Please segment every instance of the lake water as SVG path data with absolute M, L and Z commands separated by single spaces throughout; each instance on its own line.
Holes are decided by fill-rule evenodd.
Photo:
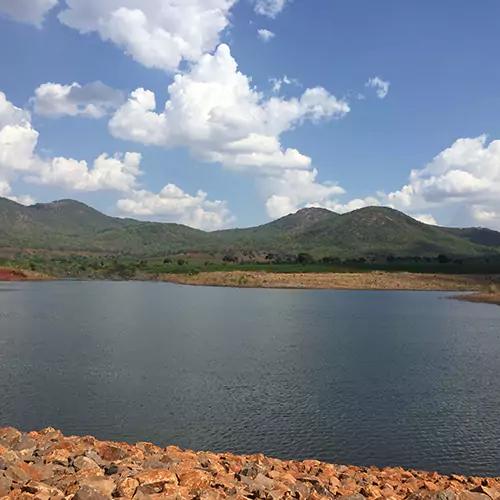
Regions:
M 500 307 L 442 299 L 448 294 L 427 292 L 301 291 L 200 288 L 158 283 L 53 282 L 0 284 L 0 426 L 10 425 L 26 430 L 54 426 L 69 434 L 90 434 L 100 438 L 133 442 L 138 440 L 213 451 L 258 452 L 281 458 L 314 458 L 330 462 L 381 466 L 392 465 L 471 474 L 500 475 Z

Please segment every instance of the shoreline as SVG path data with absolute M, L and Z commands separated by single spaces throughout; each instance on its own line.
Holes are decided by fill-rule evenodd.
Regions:
M 262 271 L 251 272 L 239 271 L 218 271 L 216 272 L 203 272 L 195 275 L 179 274 L 164 274 L 159 276 L 158 280 L 166 282 L 195 286 L 205 286 L 247 288 L 305 289 L 332 290 L 389 290 L 428 291 L 485 293 L 491 283 L 491 277 L 483 275 L 461 275 L 404 273 L 400 272 L 393 273 L 380 271 L 361 273 L 274 273 Z
M 183 450 L 175 446 L 160 447 L 145 442 L 132 445 L 124 443 L 100 441 L 92 437 L 64 436 L 61 432 L 50 427 L 38 432 L 23 433 L 10 427 L 0 429 L 0 498 L 7 500 L 105 500 L 115 498 L 139 500 L 277 500 L 282 499 L 315 500 L 339 498 L 343 500 L 492 500 L 500 499 L 500 478 L 467 477 L 462 475 L 420 471 L 398 467 L 377 468 L 328 464 L 315 460 L 295 461 L 270 458 L 262 454 L 246 455 Z
M 481 275 L 429 274 L 375 271 L 360 273 L 281 273 L 261 271 L 244 271 L 233 270 L 225 271 L 202 272 L 197 274 L 177 274 L 145 275 L 122 281 L 141 281 L 164 282 L 190 286 L 300 290 L 360 290 L 383 291 L 416 291 L 461 292 L 465 294 L 450 298 L 470 302 L 500 305 L 500 276 Z M 57 281 L 57 278 L 30 271 L 5 268 L 0 270 L 0 283 L 17 282 L 44 282 Z M 75 281 L 93 281 L 89 278 Z M 105 281 L 116 281 L 114 278 Z

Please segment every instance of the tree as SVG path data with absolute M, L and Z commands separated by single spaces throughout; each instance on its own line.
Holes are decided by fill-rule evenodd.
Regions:
M 446 264 L 451 262 L 449 261 L 451 261 L 449 257 L 443 254 L 439 254 L 437 258 L 438 262 L 441 264 Z
M 315 259 L 308 253 L 304 253 L 303 251 L 303 253 L 299 253 L 297 257 L 297 262 L 300 264 L 304 265 L 311 264 L 315 263 Z
M 183 259 L 178 259 L 178 261 L 177 262 L 179 266 L 184 266 L 182 265 L 186 264 L 186 261 Z

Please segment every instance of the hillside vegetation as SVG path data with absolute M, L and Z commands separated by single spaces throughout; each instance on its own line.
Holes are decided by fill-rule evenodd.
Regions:
M 100 252 L 136 255 L 148 255 L 182 253 L 225 253 L 263 255 L 267 253 L 297 254 L 305 251 L 317 257 L 331 256 L 345 258 L 375 255 L 420 256 L 443 254 L 455 257 L 473 257 L 500 254 L 500 233 L 482 228 L 457 229 L 436 227 L 421 223 L 396 210 L 380 207 L 369 207 L 341 215 L 320 208 L 308 208 L 259 227 L 219 231 L 208 233 L 178 224 L 145 222 L 109 217 L 79 202 L 66 200 L 26 207 L 0 197 L 0 247 L 18 249 Z

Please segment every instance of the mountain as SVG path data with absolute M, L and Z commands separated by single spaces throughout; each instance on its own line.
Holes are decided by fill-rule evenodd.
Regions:
M 30 207 L 26 207 L 0 197 L 0 247 L 27 248 L 32 249 L 112 252 L 123 252 L 139 253 L 160 251 L 164 249 L 174 252 L 199 247 L 208 239 L 208 233 L 178 224 L 164 224 L 109 217 L 82 203 L 72 200 L 62 200 L 46 204 L 37 204 Z
M 466 229 L 444 228 L 424 224 L 398 211 L 383 207 L 367 207 L 342 215 L 320 208 L 308 208 L 258 227 L 226 230 L 209 233 L 178 224 L 145 222 L 109 217 L 79 202 L 66 200 L 26 207 L 0 197 L 0 247 L 34 249 L 76 251 L 122 252 L 136 254 L 171 253 L 183 251 L 192 252 L 278 252 L 289 253 L 310 252 L 317 256 L 356 257 L 366 255 L 435 255 L 441 253 L 453 256 L 475 256 L 500 253 L 500 233 L 488 229 L 474 228 Z

